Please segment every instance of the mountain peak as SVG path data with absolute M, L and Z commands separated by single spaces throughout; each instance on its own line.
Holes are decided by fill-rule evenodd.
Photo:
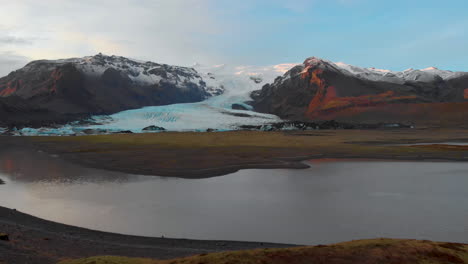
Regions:
M 323 64 L 328 64 L 331 62 L 326 60 L 325 60 L 321 58 L 317 57 L 313 56 L 315 57 L 311 57 L 307 58 L 304 62 L 304 65 L 309 66 Z

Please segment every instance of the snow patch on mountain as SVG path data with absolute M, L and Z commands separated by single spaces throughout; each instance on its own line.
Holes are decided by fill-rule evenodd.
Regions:
M 146 62 L 119 56 L 108 56 L 100 53 L 94 56 L 89 56 L 81 58 L 76 58 L 56 60 L 42 60 L 34 61 L 25 66 L 21 71 L 36 71 L 42 68 L 52 70 L 59 66 L 67 64 L 73 64 L 79 70 L 88 76 L 97 78 L 101 76 L 109 69 L 115 69 L 125 75 L 135 83 L 143 85 L 156 85 L 165 82 L 173 84 L 178 88 L 183 89 L 194 85 L 203 89 L 207 92 L 207 97 L 221 94 L 223 91 L 221 87 L 215 86 L 206 87 L 205 79 L 193 68 L 161 64 L 149 61 Z
M 345 74 L 351 75 L 360 78 L 373 81 L 378 81 L 396 83 L 402 84 L 408 81 L 425 82 L 432 82 L 440 80 L 446 80 L 459 77 L 463 75 L 467 75 L 468 73 L 464 72 L 454 72 L 445 70 L 441 70 L 434 67 L 419 70 L 417 69 L 409 69 L 402 71 L 393 71 L 384 69 L 370 68 L 365 68 L 352 65 L 341 62 L 333 62 L 316 57 L 312 57 L 305 60 L 304 65 L 324 65 L 330 68 L 334 68 Z
M 135 133 L 141 133 L 143 128 L 153 125 L 163 127 L 169 131 L 205 131 L 210 128 L 222 131 L 238 129 L 239 125 L 261 125 L 282 121 L 278 116 L 253 112 L 251 106 L 245 103 L 251 100 L 250 95 L 252 91 L 261 89 L 263 85 L 273 82 L 275 78 L 283 74 L 287 67 L 274 65 L 265 67 L 249 66 L 241 66 L 235 67 L 227 65 L 205 66 L 196 63 L 193 68 L 205 82 L 208 91 L 220 87 L 225 92 L 219 95 L 211 97 L 204 101 L 196 103 L 189 103 L 147 107 L 122 112 L 107 116 L 94 116 L 91 121 L 97 124 L 91 125 L 81 125 L 75 122 L 59 128 L 45 128 L 37 129 L 25 128 L 14 133 L 24 135 L 60 135 L 81 134 L 91 131 L 105 133 L 110 133 L 129 130 Z M 231 108 L 233 104 L 243 105 L 246 110 L 236 110 Z

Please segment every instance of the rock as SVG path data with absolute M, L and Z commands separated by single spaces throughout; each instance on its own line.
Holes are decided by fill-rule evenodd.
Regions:
M 114 132 L 114 134 L 132 134 L 133 132 L 129 130 L 126 130 L 122 131 Z
M 146 127 L 141 130 L 143 131 L 166 131 L 166 129 L 165 128 L 153 125 Z
M 96 130 L 90 129 L 86 129 L 82 131 L 84 134 L 94 134 L 92 133 Z
M 98 129 L 86 129 L 82 131 L 85 134 L 89 135 L 104 134 L 108 132 L 106 130 Z
M 222 112 L 225 114 L 238 117 L 252 117 L 252 115 L 244 113 L 239 113 L 229 112 L 225 111 L 227 112 Z
M 215 132 L 219 130 L 215 129 L 209 128 L 205 131 L 208 132 Z
M 3 241 L 9 241 L 9 236 L 7 234 L 1 233 L 0 234 L 0 240 Z
M 252 76 L 249 78 L 257 84 L 261 83 L 263 82 L 263 78 L 259 76 Z
M 5 183 L 1 178 L 0 181 L 0 185 L 5 184 Z
M 238 129 L 245 130 L 259 130 L 263 127 L 260 125 L 242 125 L 238 127 L 240 128 Z
M 234 103 L 236 104 L 232 104 L 231 108 L 235 110 L 250 110 L 246 108 L 248 107 L 243 106 L 245 105 Z

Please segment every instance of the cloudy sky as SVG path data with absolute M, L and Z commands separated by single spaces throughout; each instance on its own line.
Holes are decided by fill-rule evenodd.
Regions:
M 446 69 L 468 71 L 468 0 L 326 0 L 97 0 L 0 0 L 0 76 L 22 66 L 29 60 L 74 57 L 92 55 L 100 52 L 159 62 L 188 66 L 196 62 L 209 65 L 222 63 L 234 65 L 272 65 L 282 63 L 302 62 L 306 57 L 315 56 L 362 66 L 384 68 L 396 70 L 434 66 Z

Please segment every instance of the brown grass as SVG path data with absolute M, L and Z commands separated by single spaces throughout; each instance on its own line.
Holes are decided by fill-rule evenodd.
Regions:
M 146 259 L 133 259 L 118 257 L 98 257 L 85 259 L 59 262 L 62 264 L 165 264 L 225 264 L 232 263 L 255 264 L 259 263 L 272 264 L 307 264 L 311 263 L 318 264 L 349 264 L 353 263 L 366 264 L 371 264 L 375 263 L 384 264 L 431 264 L 454 263 L 459 264 L 468 263 L 468 245 L 451 243 L 440 243 L 428 241 L 381 239 L 376 239 L 372 240 L 362 240 L 324 246 L 289 248 L 291 249 L 262 249 L 245 251 L 229 252 L 206 254 L 180 259 L 160 261 Z
M 330 158 L 367 158 L 411 160 L 426 159 L 468 160 L 468 148 L 447 146 L 393 146 L 389 144 L 451 141 L 456 140 L 468 140 L 467 130 L 444 129 L 403 129 L 399 130 L 340 130 L 293 132 L 263 132 L 247 131 L 208 133 L 183 133 L 127 134 L 72 137 L 41 137 L 31 138 L 38 147 L 49 152 L 55 153 L 87 166 L 142 174 L 167 176 L 195 174 L 201 177 L 219 175 L 245 168 L 298 168 L 300 160 L 325 157 Z

